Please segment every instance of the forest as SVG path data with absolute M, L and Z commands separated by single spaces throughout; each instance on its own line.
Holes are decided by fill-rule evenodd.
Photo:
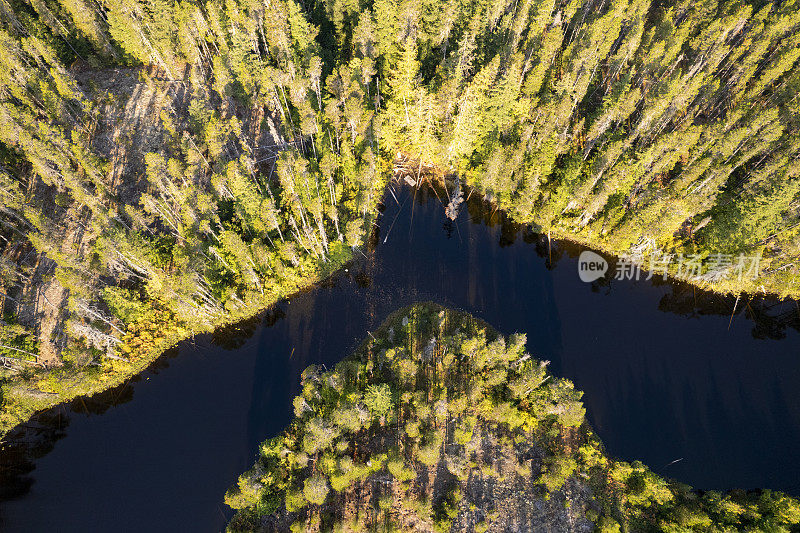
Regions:
M 475 317 L 431 304 L 419 304 L 395 312 L 350 356 L 329 371 L 313 365 L 303 372 L 302 393 L 294 399 L 294 421 L 284 433 L 262 443 L 258 462 L 227 492 L 226 503 L 240 510 L 229 525 L 229 531 L 551 531 L 648 532 L 796 531 L 800 523 L 800 501 L 774 491 L 700 492 L 661 477 L 639 462 L 628 463 L 610 458 L 586 421 L 580 393 L 569 380 L 556 378 L 547 370 L 547 362 L 534 359 L 525 349 L 526 335 L 502 336 Z
M 0 0 L 0 354 L 3 364 L 1 428 L 3 433 L 41 408 L 122 382 L 180 339 L 249 316 L 331 273 L 363 250 L 389 179 L 446 177 L 455 185 L 450 208 L 457 212 L 462 184 L 536 231 L 581 242 L 645 264 L 654 256 L 691 257 L 703 266 L 694 282 L 724 292 L 764 292 L 796 296 L 800 233 L 798 154 L 800 15 L 795 2 L 571 0 L 252 1 L 248 0 Z M 760 257 L 759 268 L 742 277 L 731 276 L 737 254 Z

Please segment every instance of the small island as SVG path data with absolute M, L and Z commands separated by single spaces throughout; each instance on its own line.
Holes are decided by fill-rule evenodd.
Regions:
M 585 419 L 582 394 L 570 381 L 555 377 L 525 349 L 526 335 L 504 336 L 468 314 L 427 303 L 405 308 L 393 314 L 351 355 L 329 372 L 312 365 L 302 373 L 302 393 L 293 400 L 295 418 L 283 434 L 263 442 L 257 462 L 226 494 L 226 504 L 239 510 L 229 525 L 229 531 L 510 531 L 667 531 L 671 532 L 746 531 L 796 531 L 800 522 L 800 502 L 781 493 L 769 491 L 702 492 L 659 476 L 639 462 L 628 463 L 610 458 Z

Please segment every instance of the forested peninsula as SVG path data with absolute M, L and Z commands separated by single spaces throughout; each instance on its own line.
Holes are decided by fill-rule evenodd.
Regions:
M 449 176 L 458 182 L 450 207 L 457 210 L 462 184 L 536 230 L 644 261 L 654 251 L 693 258 L 704 267 L 694 282 L 722 291 L 799 295 L 798 137 L 800 13 L 795 2 L 544 0 L 271 1 L 223 0 L 0 0 L 0 355 L 3 365 L 1 428 L 3 433 L 39 409 L 116 384 L 137 372 L 177 340 L 253 314 L 321 278 L 351 259 L 370 233 L 387 182 L 394 174 L 416 182 L 424 176 Z M 758 268 L 743 277 L 731 276 L 737 254 L 760 257 Z
M 800 525 L 800 501 L 779 493 L 768 491 L 697 492 L 679 483 L 663 479 L 639 462 L 628 463 L 610 458 L 586 422 L 580 393 L 569 380 L 557 378 L 547 371 L 547 362 L 535 360 L 525 349 L 526 335 L 503 336 L 472 316 L 430 304 L 420 304 L 395 312 L 351 355 L 329 372 L 313 365 L 303 372 L 302 393 L 293 400 L 295 419 L 284 433 L 262 443 L 258 462 L 227 492 L 226 503 L 240 510 L 229 525 L 229 531 L 502 531 L 651 532 L 796 531 Z

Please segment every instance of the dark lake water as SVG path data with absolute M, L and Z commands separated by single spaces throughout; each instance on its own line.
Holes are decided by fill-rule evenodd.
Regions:
M 578 246 L 548 239 L 507 222 L 473 198 L 454 223 L 446 220 L 442 205 L 431 192 L 398 187 L 388 196 L 368 253 L 346 271 L 243 324 L 180 344 L 133 382 L 91 399 L 79 400 L 38 417 L 5 445 L 0 457 L 0 525 L 4 531 L 221 531 L 232 512 L 223 503 L 224 492 L 255 459 L 259 442 L 278 433 L 290 421 L 292 397 L 299 392 L 299 374 L 309 363 L 331 364 L 341 359 L 396 308 L 426 299 L 474 313 L 504 333 L 527 332 L 530 353 L 550 361 L 553 373 L 572 379 L 583 392 L 589 419 L 612 455 L 629 460 L 640 459 L 657 472 L 703 489 L 770 488 L 800 496 L 800 325 L 797 303 L 743 298 L 733 316 L 734 299 L 705 293 L 675 282 L 601 280 L 587 285 L 577 275 Z

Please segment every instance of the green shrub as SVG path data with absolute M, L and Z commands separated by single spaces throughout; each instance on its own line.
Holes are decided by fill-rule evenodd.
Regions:
M 391 389 L 388 384 L 383 383 L 378 385 L 370 385 L 366 390 L 364 397 L 364 403 L 367 408 L 374 417 L 384 417 L 390 412 L 393 406 L 392 399 Z
M 319 474 L 315 474 L 315 475 L 307 479 L 304 485 L 303 494 L 310 504 L 320 505 L 324 503 L 329 492 L 329 486 L 326 478 Z

